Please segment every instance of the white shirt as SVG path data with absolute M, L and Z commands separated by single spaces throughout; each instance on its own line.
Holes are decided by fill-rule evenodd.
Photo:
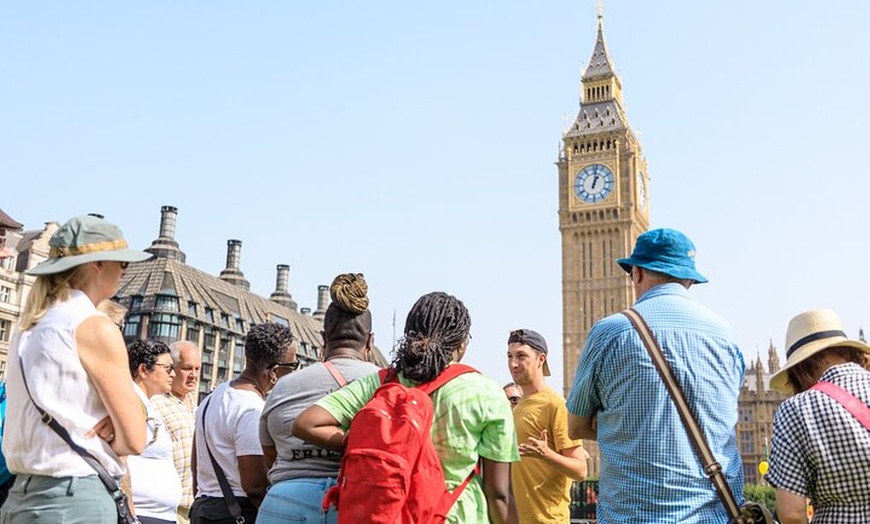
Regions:
M 209 448 L 224 473 L 234 494 L 240 497 L 248 497 L 241 486 L 237 456 L 262 455 L 262 449 L 259 439 L 259 421 L 265 402 L 256 392 L 231 388 L 226 382 L 219 385 L 197 409 L 195 438 L 197 469 L 197 496 L 223 497 L 219 484 L 206 448 L 206 435 Z M 207 419 L 203 422 L 203 409 L 208 405 Z
M 109 414 L 96 389 L 83 367 L 78 354 L 75 333 L 81 323 L 92 316 L 102 315 L 82 291 L 73 290 L 69 299 L 52 305 L 38 323 L 26 331 L 14 335 L 8 356 L 9 368 L 7 375 L 7 421 L 2 447 L 10 471 L 19 474 L 33 474 L 57 477 L 94 475 L 95 471 L 49 427 L 41 422 L 40 416 L 24 387 L 19 354 L 26 371 L 29 388 L 34 400 L 69 432 L 73 441 L 94 455 L 112 476 L 122 477 L 126 470 L 107 443 L 97 436 L 86 439 L 83 435 Z M 130 373 L 124 367 L 117 372 Z
M 182 496 L 181 482 L 174 464 L 171 436 L 158 411 L 138 385 L 134 384 L 136 392 L 145 405 L 147 412 L 147 442 L 149 443 L 140 455 L 130 455 L 127 460 L 130 476 L 134 505 L 137 515 L 172 521 L 176 520 L 176 511 Z

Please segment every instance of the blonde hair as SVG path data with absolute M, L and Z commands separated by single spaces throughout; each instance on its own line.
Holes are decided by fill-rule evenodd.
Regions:
M 110 299 L 105 299 L 96 306 L 97 310 L 106 314 L 112 322 L 122 328 L 123 328 L 128 308 Z
M 19 322 L 20 330 L 25 331 L 31 328 L 43 317 L 50 306 L 57 302 L 62 302 L 68 300 L 73 289 L 77 289 L 83 279 L 84 271 L 81 270 L 86 264 L 69 269 L 61 273 L 37 276 L 34 284 L 29 294 Z

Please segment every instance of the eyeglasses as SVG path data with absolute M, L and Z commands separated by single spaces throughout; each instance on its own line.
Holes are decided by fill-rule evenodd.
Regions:
M 173 364 L 166 364 L 157 362 L 155 365 L 156 366 L 162 367 L 167 373 L 170 373 L 173 369 Z
M 277 363 L 273 365 L 273 367 L 277 367 L 286 368 L 290 371 L 294 371 L 299 368 L 300 363 L 299 361 L 296 361 L 292 362 L 287 362 Z
M 511 405 L 515 406 L 516 405 L 521 401 L 522 397 L 518 396 L 512 396 L 508 397 L 509 402 L 510 400 Z
M 121 261 L 123 262 L 119 262 L 120 266 L 122 270 L 126 270 L 130 263 L 125 261 Z

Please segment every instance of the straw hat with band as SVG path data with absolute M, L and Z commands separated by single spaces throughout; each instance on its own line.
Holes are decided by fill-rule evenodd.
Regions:
M 508 344 L 515 343 L 526 345 L 538 352 L 548 355 L 548 349 L 547 344 L 543 336 L 536 332 L 530 329 L 518 329 L 510 332 L 508 342 Z M 551 375 L 547 359 L 543 364 L 543 375 L 547 377 Z
M 796 316 L 790 321 L 786 336 L 786 354 L 787 362 L 780 370 L 771 377 L 770 388 L 785 393 L 793 393 L 794 389 L 788 382 L 788 371 L 819 352 L 836 347 L 850 347 L 858 349 L 866 353 L 870 353 L 870 346 L 862 342 L 848 339 L 844 331 L 843 326 L 836 313 L 830 310 L 820 309 L 808 311 Z
M 151 254 L 140 251 L 128 249 L 127 243 L 118 227 L 100 218 L 88 215 L 72 218 L 58 229 L 49 240 L 49 258 L 25 272 L 30 275 L 47 275 L 60 273 L 84 264 L 97 261 L 140 262 L 151 258 Z

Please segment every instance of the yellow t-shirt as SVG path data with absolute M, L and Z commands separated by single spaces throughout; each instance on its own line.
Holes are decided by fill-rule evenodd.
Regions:
M 570 519 L 570 493 L 571 479 L 555 470 L 542 459 L 522 457 L 520 462 L 513 463 L 511 469 L 511 479 L 513 492 L 519 514 L 519 521 L 523 524 L 567 524 Z M 569 439 L 567 427 L 567 410 L 564 398 L 548 386 L 545 390 L 523 398 L 513 410 L 518 443 L 525 443 L 530 436 L 540 438 L 541 430 L 546 429 L 548 434 L 548 446 L 557 452 L 582 445 L 582 441 Z

